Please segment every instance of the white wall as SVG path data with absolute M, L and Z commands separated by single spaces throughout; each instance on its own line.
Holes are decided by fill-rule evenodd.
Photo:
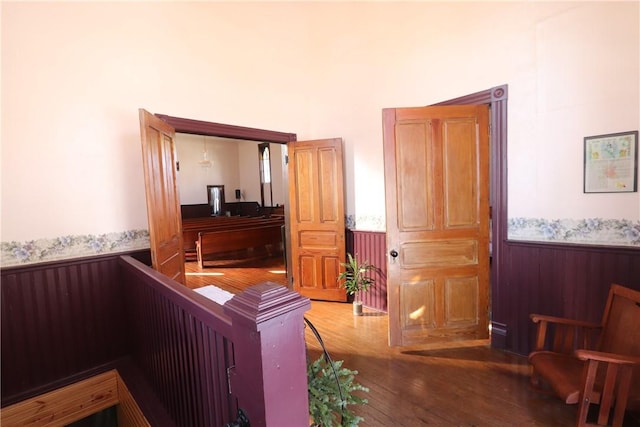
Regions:
M 178 174 L 179 191 L 181 204 L 208 204 L 206 185 L 225 185 L 225 200 L 235 202 L 234 189 L 239 187 L 240 177 L 238 170 L 239 160 L 239 154 L 236 141 L 223 138 L 206 137 L 200 135 L 176 134 L 176 146 L 177 156 L 180 163 L 180 170 Z M 205 167 L 201 164 L 205 145 L 207 150 L 207 157 L 211 163 L 210 167 Z
M 260 189 L 259 156 L 259 152 L 256 143 L 251 141 L 239 141 L 238 145 L 239 155 L 239 169 L 240 183 L 238 188 L 241 190 L 242 197 L 242 201 L 254 201 L 261 202 Z
M 65 249 L 73 244 L 79 254 L 93 253 L 87 247 L 97 247 L 96 236 L 112 239 L 99 250 L 128 249 L 127 242 L 143 239 L 147 224 L 139 138 L 138 108 L 181 117 L 297 133 L 299 140 L 343 136 L 346 156 L 346 210 L 359 228 L 384 229 L 384 211 L 381 112 L 382 108 L 426 105 L 504 84 L 509 84 L 509 216 L 544 220 L 602 218 L 637 224 L 640 217 L 640 193 L 589 195 L 582 194 L 582 140 L 583 136 L 639 129 L 639 2 L 525 2 L 256 2 L 2 2 L 2 155 L 1 235 L 3 263 L 34 262 L 72 254 Z
M 242 201 L 255 201 L 261 204 L 260 193 L 258 142 L 206 136 L 177 133 L 175 138 L 176 144 L 177 157 L 180 164 L 180 170 L 178 174 L 178 184 L 181 204 L 204 204 L 208 202 L 206 189 L 207 185 L 225 185 L 225 201 L 230 202 L 236 202 L 235 189 L 240 189 L 243 195 Z M 273 195 L 274 204 L 284 204 L 283 185 L 282 153 L 281 144 L 270 144 L 272 156 L 272 167 Z M 205 145 L 210 166 L 203 166 Z

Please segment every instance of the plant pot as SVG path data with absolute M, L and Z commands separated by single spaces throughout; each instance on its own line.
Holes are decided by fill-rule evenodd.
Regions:
M 361 316 L 363 313 L 363 306 L 362 302 L 358 301 L 354 301 L 353 304 L 353 314 L 357 316 Z

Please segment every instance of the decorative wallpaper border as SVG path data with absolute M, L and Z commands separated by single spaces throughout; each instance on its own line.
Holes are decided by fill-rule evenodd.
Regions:
M 95 235 L 64 236 L 51 239 L 40 239 L 22 242 L 0 242 L 0 266 L 5 267 L 52 261 L 73 258 L 131 251 L 149 248 L 149 237 L 148 230 L 131 230 L 127 231 Z
M 513 240 L 541 241 L 550 242 L 603 245 L 612 246 L 629 246 L 640 247 L 640 221 L 634 221 L 623 219 L 606 219 L 598 218 L 576 219 L 553 219 L 516 217 L 508 219 L 508 239 Z
M 623 219 L 605 219 L 597 218 L 575 219 L 553 219 L 516 217 L 508 220 L 508 239 L 523 241 L 536 241 L 614 246 L 629 246 L 640 247 L 640 221 L 634 221 Z M 346 215 L 346 227 L 353 230 L 386 231 L 385 218 L 380 216 L 364 216 Z
M 40 239 L 22 242 L 0 242 L 0 266 L 7 267 L 81 257 L 149 249 L 149 237 L 148 230 L 130 230 L 128 231 L 94 235 L 63 236 L 51 239 Z M 553 219 L 516 217 L 508 220 L 508 239 L 512 240 L 566 243 L 640 247 L 640 221 L 595 218 L 579 219 Z M 346 215 L 346 228 L 371 231 L 386 231 L 385 220 L 383 216 L 364 216 Z
M 345 219 L 346 228 L 353 230 L 356 229 L 356 223 L 357 225 L 357 229 L 361 231 L 386 231 L 386 220 L 384 216 L 374 215 L 361 215 L 356 217 L 355 215 L 347 215 Z

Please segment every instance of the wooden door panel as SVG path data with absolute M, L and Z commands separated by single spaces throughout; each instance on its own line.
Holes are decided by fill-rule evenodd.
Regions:
M 478 316 L 478 297 L 479 289 L 477 277 L 471 276 L 469 277 L 459 277 L 449 278 L 445 280 L 445 298 L 444 325 L 451 327 L 458 327 L 469 326 L 473 327 L 477 326 Z
M 336 248 L 338 244 L 337 240 L 339 236 L 333 230 L 304 230 L 299 233 L 299 239 L 301 246 L 309 250 L 315 249 L 322 251 L 323 249 L 332 250 Z
M 299 287 L 304 288 L 314 288 L 317 280 L 316 265 L 316 261 L 313 255 L 307 256 L 300 254 L 298 258 L 299 260 L 299 264 L 297 280 Z
M 290 158 L 294 160 L 295 170 L 292 175 L 295 186 L 295 203 L 296 211 L 295 209 L 296 218 L 299 223 L 311 223 L 314 219 L 314 195 L 313 174 L 314 170 L 313 157 L 313 152 L 309 150 L 301 150 L 294 153 L 290 153 Z
M 185 282 L 180 279 L 183 272 L 184 263 L 184 259 L 180 257 L 177 253 L 175 244 L 170 247 L 163 248 L 162 252 L 158 258 L 161 259 L 161 264 L 157 270 L 171 278 L 179 282 L 184 284 Z
M 400 300 L 402 305 L 400 310 L 402 319 L 402 323 L 407 329 L 417 328 L 420 330 L 424 328 L 434 328 L 436 325 L 435 310 L 435 280 L 421 280 L 404 282 L 401 287 L 401 291 Z
M 333 225 L 338 221 L 338 215 L 344 213 L 339 209 L 339 205 L 343 205 L 343 202 L 339 201 L 337 192 L 335 190 L 338 185 L 338 175 L 341 177 L 343 173 L 338 174 L 338 162 L 336 156 L 338 150 L 331 148 L 318 149 L 319 177 L 319 199 L 320 203 L 319 222 L 322 224 L 329 223 Z
M 475 144 L 476 138 L 476 126 L 475 121 L 469 120 L 454 119 L 452 120 L 443 120 L 444 133 L 443 137 L 444 207 L 444 226 L 448 228 L 459 227 L 477 227 L 478 223 L 477 215 L 478 211 L 478 162 L 477 149 Z
M 488 110 L 486 106 L 457 106 L 390 109 L 384 112 L 385 182 L 387 205 L 387 248 L 398 256 L 389 258 L 387 283 L 389 290 L 389 336 L 391 345 L 411 345 L 438 339 L 480 338 L 488 336 L 489 249 Z
M 450 239 L 448 240 L 414 241 L 409 241 L 402 244 L 401 255 L 401 260 L 405 269 L 420 268 L 444 268 L 448 266 L 459 268 L 466 265 L 477 265 L 478 261 L 478 243 L 474 240 L 456 240 Z
M 398 175 L 398 210 L 399 226 L 402 230 L 419 229 L 434 229 L 434 207 L 432 203 L 434 191 L 434 178 L 432 172 L 434 168 L 423 167 L 433 162 L 433 150 L 431 144 L 424 144 L 430 139 L 429 123 L 419 122 L 410 122 L 399 124 L 396 130 L 398 137 L 408 143 L 396 145 L 398 169 L 408 172 Z
M 346 291 L 338 285 L 337 278 L 341 270 L 340 263 L 345 261 L 344 214 L 342 148 L 342 139 L 303 141 L 289 143 L 289 175 L 291 184 L 289 200 L 290 206 L 291 266 L 293 285 L 293 289 L 310 298 L 335 301 L 346 301 Z
M 185 283 L 184 260 L 180 206 L 175 167 L 176 162 L 174 140 L 174 128 L 145 110 L 139 109 L 140 117 L 141 137 L 146 196 L 152 263 L 154 269 L 181 283 Z

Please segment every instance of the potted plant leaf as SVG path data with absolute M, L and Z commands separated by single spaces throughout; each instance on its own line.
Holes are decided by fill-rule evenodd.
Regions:
M 345 288 L 347 294 L 353 296 L 353 311 L 354 315 L 362 315 L 362 305 L 361 294 L 366 291 L 376 282 L 372 275 L 374 273 L 379 273 L 379 268 L 373 265 L 366 260 L 362 262 L 358 260 L 357 255 L 353 256 L 351 253 L 347 253 L 347 263 L 340 263 L 345 269 L 338 277 L 341 286 Z
M 368 403 L 367 399 L 357 395 L 353 392 L 367 393 L 369 389 L 354 381 L 358 371 L 348 369 L 342 366 L 343 360 L 334 361 L 322 354 L 315 362 L 309 362 L 307 366 L 310 421 L 312 427 L 356 427 L 364 418 L 356 414 L 350 407 L 356 405 L 364 405 Z

